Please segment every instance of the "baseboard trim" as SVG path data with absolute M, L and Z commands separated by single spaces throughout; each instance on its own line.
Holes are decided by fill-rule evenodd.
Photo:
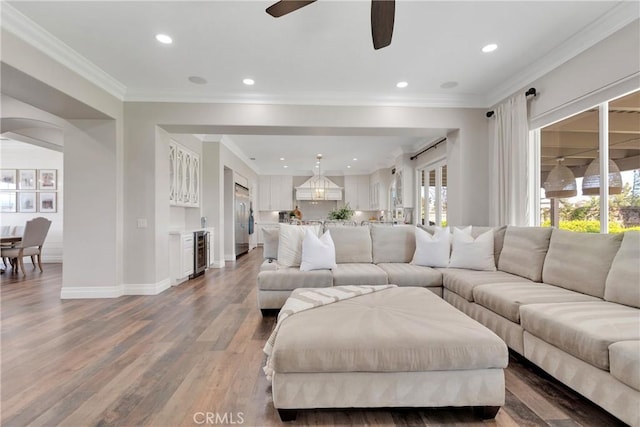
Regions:
M 77 287 L 62 287 L 60 297 L 62 299 L 88 299 L 111 298 L 115 298 L 126 295 L 138 295 L 151 296 L 159 294 L 172 286 L 169 278 L 168 278 L 154 284 L 126 284 L 118 286 Z
M 87 299 L 110 298 L 116 298 L 124 295 L 123 290 L 123 286 L 107 286 L 85 287 L 66 287 L 63 285 L 60 296 L 61 299 Z
M 168 278 L 154 284 L 125 284 L 123 287 L 123 295 L 156 295 L 162 292 L 171 287 L 171 282 L 169 278 Z

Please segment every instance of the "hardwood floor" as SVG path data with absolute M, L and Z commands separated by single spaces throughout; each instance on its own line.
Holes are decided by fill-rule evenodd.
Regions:
M 6 273 L 1 276 L 1 426 L 182 426 L 224 424 L 242 424 L 250 426 L 281 425 L 271 401 L 270 387 L 261 370 L 264 360 L 262 348 L 274 324 L 274 317 L 263 318 L 257 308 L 255 280 L 263 253 L 258 248 L 221 270 L 209 270 L 205 275 L 155 296 L 127 296 L 115 299 L 85 300 L 60 300 L 62 266 L 47 263 L 43 274 L 27 266 L 27 276 Z M 401 425 L 587 426 L 623 425 L 613 417 L 519 358 L 512 355 L 506 372 L 507 400 L 494 421 L 480 421 L 470 409 L 322 410 L 302 411 L 291 425 Z

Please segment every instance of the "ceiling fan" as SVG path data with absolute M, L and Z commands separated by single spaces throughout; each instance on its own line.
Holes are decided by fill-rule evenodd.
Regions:
M 395 0 L 371 0 L 371 26 L 374 49 L 380 49 L 390 45 L 393 32 L 395 13 Z M 280 0 L 267 8 L 265 12 L 274 17 L 280 17 L 290 13 L 310 4 L 317 0 Z

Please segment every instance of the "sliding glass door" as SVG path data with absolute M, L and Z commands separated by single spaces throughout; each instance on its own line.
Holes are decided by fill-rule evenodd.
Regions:
M 446 162 L 442 161 L 437 163 L 430 165 L 418 171 L 418 178 L 420 182 L 420 210 L 418 223 L 424 225 L 430 225 L 445 226 L 447 223 L 447 169 Z

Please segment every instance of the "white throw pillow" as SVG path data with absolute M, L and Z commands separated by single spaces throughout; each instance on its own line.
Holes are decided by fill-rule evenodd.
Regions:
M 463 231 L 454 228 L 453 234 L 452 249 L 449 265 L 449 267 L 488 271 L 496 271 L 494 252 L 494 234 L 492 229 L 480 235 L 475 239 L 470 235 Z
M 309 229 L 317 235 L 320 229 L 319 225 L 308 226 L 304 226 L 285 224 L 280 224 L 278 242 L 277 261 L 280 266 L 287 267 L 297 267 L 300 265 L 302 252 L 302 244 L 305 234 L 306 229 Z
M 302 244 L 302 251 L 300 269 L 302 271 L 307 271 L 325 269 L 332 269 L 336 267 L 336 258 L 335 247 L 329 231 L 325 232 L 322 237 L 318 238 L 313 231 L 307 229 Z
M 411 264 L 429 267 L 447 267 L 449 263 L 451 235 L 448 227 L 443 228 L 435 227 L 433 235 L 418 227 L 415 228 L 416 248 Z

